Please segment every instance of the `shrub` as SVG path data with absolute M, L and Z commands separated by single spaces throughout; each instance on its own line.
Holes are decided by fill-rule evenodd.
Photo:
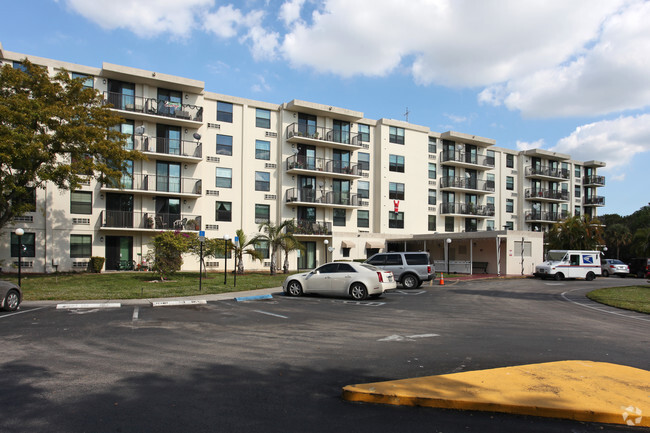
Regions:
M 104 265 L 105 259 L 104 257 L 100 257 L 94 256 L 96 257 L 91 257 L 88 263 L 88 271 L 95 273 L 101 273 L 102 269 Z

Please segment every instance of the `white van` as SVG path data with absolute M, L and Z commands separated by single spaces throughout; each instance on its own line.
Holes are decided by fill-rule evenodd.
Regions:
M 597 276 L 601 275 L 600 251 L 564 250 L 550 250 L 547 254 L 547 258 L 545 262 L 536 266 L 534 276 L 544 279 L 552 277 L 557 280 L 561 280 L 565 278 L 583 278 L 589 281 L 593 280 Z

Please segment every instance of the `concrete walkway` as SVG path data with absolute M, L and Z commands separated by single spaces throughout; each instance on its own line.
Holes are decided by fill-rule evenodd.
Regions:
M 586 361 L 563 361 L 549 363 L 526 365 L 494 369 L 347 386 L 342 389 L 344 400 L 399 405 L 423 406 L 453 409 L 487 411 L 570 419 L 581 421 L 618 424 L 650 427 L 650 371 L 608 363 Z

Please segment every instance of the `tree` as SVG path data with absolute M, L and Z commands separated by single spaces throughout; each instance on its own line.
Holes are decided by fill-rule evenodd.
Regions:
M 635 233 L 632 240 L 632 250 L 633 254 L 637 257 L 650 257 L 650 228 L 639 228 Z
M 263 257 L 262 253 L 254 248 L 255 244 L 252 239 L 249 240 L 242 229 L 236 230 L 236 235 L 239 240 L 239 246 L 234 244 L 233 249 L 236 257 L 238 261 L 237 268 L 237 274 L 243 274 L 244 272 L 243 255 L 246 254 L 250 256 L 253 260 L 258 260 L 261 262 L 263 261 Z
M 602 227 L 597 219 L 592 220 L 587 216 L 574 216 L 566 219 L 553 225 L 548 234 L 547 240 L 549 245 L 549 249 L 564 249 L 587 250 L 594 250 L 603 245 L 602 233 L 603 231 Z
M 287 227 L 287 233 L 292 235 L 290 236 L 285 236 L 282 241 L 280 245 L 281 248 L 284 252 L 284 257 L 283 272 L 286 274 L 289 270 L 289 261 L 288 256 L 291 251 L 300 250 L 304 250 L 304 246 L 298 241 L 293 237 L 293 233 L 295 225 L 295 221 L 291 219 L 291 225 Z
M 616 248 L 616 259 L 620 259 L 620 247 L 627 245 L 632 241 L 632 235 L 628 227 L 623 224 L 616 224 L 607 227 L 605 231 L 605 236 L 608 245 L 615 246 Z
M 276 271 L 276 253 L 278 249 L 282 247 L 282 243 L 287 241 L 285 239 L 294 239 L 292 233 L 287 231 L 287 228 L 293 227 L 293 220 L 286 220 L 277 226 L 269 222 L 261 223 L 258 228 L 263 234 L 256 235 L 251 241 L 255 244 L 262 242 L 267 242 L 270 249 L 270 256 L 271 260 L 270 271 L 271 275 L 275 275 Z
M 63 189 L 74 189 L 92 177 L 104 182 L 119 178 L 130 160 L 143 159 L 142 153 L 124 149 L 126 135 L 112 128 L 121 123 L 122 119 L 105 105 L 99 92 L 83 86 L 82 79 L 72 79 L 67 71 L 61 70 L 54 77 L 49 76 L 47 69 L 23 60 L 24 71 L 5 64 L 0 70 L 0 229 L 15 217 L 32 210 L 34 188 L 42 188 L 48 181 Z
M 153 237 L 152 242 L 153 247 L 148 254 L 148 261 L 153 262 L 153 270 L 160 275 L 162 279 L 174 274 L 181 269 L 183 263 L 182 254 L 190 251 L 191 245 L 197 242 L 197 237 L 195 233 L 185 233 L 174 231 L 162 231 Z

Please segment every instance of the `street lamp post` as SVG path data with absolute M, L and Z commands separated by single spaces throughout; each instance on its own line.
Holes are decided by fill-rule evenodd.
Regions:
M 228 243 L 230 239 L 229 235 L 225 235 L 223 236 L 224 244 L 224 256 L 225 260 L 224 269 L 224 286 L 227 282 L 227 259 L 228 255 L 227 251 Z
M 327 252 L 328 248 L 329 240 L 325 239 L 324 242 L 324 247 L 325 259 L 324 263 L 327 263 L 327 256 L 328 258 Z
M 18 238 L 18 286 L 21 287 L 21 278 L 22 258 L 22 237 L 24 234 L 24 230 L 21 228 L 16 228 L 15 233 Z
M 446 245 L 446 258 L 447 264 L 446 268 L 448 275 L 449 273 L 449 244 L 453 241 L 449 238 L 447 238 L 445 243 Z

